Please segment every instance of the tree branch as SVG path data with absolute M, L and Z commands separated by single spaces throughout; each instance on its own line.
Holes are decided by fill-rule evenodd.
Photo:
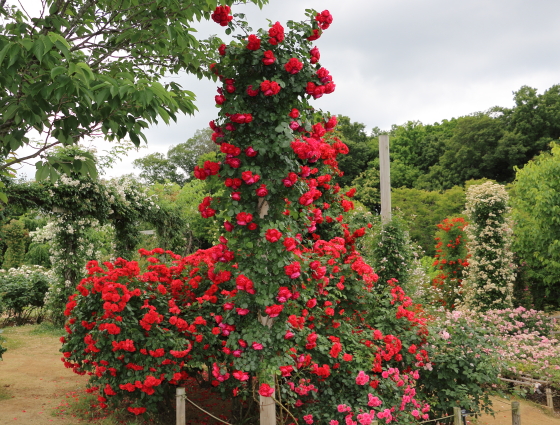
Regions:
M 51 148 L 54 146 L 61 144 L 61 143 L 62 142 L 58 141 L 45 146 L 41 147 L 38 151 L 33 154 L 26 156 L 27 157 L 16 158 L 1 165 L 0 166 L 0 171 L 27 160 L 30 159 L 34 158 L 38 156 L 46 150 Z

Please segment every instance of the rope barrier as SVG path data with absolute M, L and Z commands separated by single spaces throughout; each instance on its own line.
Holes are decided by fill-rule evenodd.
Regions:
M 203 412 L 215 419 L 227 425 L 234 425 L 230 423 L 225 421 L 215 416 L 201 407 L 199 406 L 188 398 L 186 395 L 181 396 L 183 397 L 191 404 Z
M 454 417 L 454 415 L 449 415 L 451 416 L 447 416 L 439 418 L 426 421 L 421 422 L 418 424 L 424 424 L 441 420 L 446 420 L 453 419 Z

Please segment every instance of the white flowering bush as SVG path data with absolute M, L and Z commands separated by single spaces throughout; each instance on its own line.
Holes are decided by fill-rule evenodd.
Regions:
M 47 291 L 55 284 L 56 278 L 54 272 L 46 269 L 40 266 L 28 266 L 24 265 L 18 268 L 12 268 L 8 270 L 0 269 L 0 314 L 4 316 L 5 321 L 20 324 L 25 322 L 34 315 L 41 317 Z
M 480 185 L 471 186 L 467 191 L 466 198 L 466 214 L 469 225 L 464 228 L 468 238 L 467 247 L 470 257 L 460 292 L 463 299 L 461 304 L 462 308 L 480 311 L 512 307 L 513 283 L 515 279 L 515 267 L 513 263 L 513 254 L 510 248 L 512 240 L 512 224 L 509 216 L 508 195 L 503 186 L 489 181 Z
M 107 242 L 103 236 L 112 233 L 109 225 L 102 225 L 96 218 L 80 218 L 67 214 L 61 214 L 57 217 L 53 217 L 47 225 L 31 233 L 32 240 L 37 243 L 43 243 L 48 242 L 50 247 L 50 259 L 52 266 L 52 271 L 56 277 L 55 282 L 50 286 L 48 291 L 45 295 L 45 303 L 53 319 L 58 322 L 63 322 L 63 311 L 69 295 L 73 293 L 76 284 L 86 276 L 85 263 L 91 259 L 101 260 L 110 258 L 103 258 L 102 249 Z

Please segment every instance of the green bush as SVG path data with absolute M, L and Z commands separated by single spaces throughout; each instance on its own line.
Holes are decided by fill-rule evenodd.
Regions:
M 38 312 L 38 318 L 42 316 L 42 309 L 45 303 L 45 295 L 50 287 L 54 282 L 55 277 L 53 272 L 47 270 L 40 266 L 23 266 L 17 269 L 0 270 L 0 312 L 6 315 L 6 321 L 13 321 L 17 324 L 23 323 L 31 318 L 34 312 Z
M 24 223 L 18 220 L 11 220 L 10 222 L 2 227 L 2 232 L 7 248 L 4 254 L 3 267 L 7 269 L 21 266 L 24 262 L 24 258 L 26 246 L 26 241 L 28 234 L 24 226 Z
M 7 350 L 6 348 L 2 346 L 2 343 L 6 340 L 0 335 L 0 356 L 0 360 L 3 360 L 2 356 Z M 0 334 L 3 332 L 4 331 L 0 329 Z
M 390 279 L 396 279 L 402 287 L 406 287 L 406 283 L 410 273 L 410 266 L 413 259 L 414 255 L 406 224 L 400 216 L 394 215 L 390 222 L 384 225 L 379 221 L 374 224 L 373 233 L 373 237 L 368 240 L 369 245 L 364 252 L 364 256 L 369 262 L 379 276 L 379 281 L 383 284 Z

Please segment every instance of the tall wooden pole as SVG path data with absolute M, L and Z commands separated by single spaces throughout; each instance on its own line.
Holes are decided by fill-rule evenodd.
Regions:
M 380 185 L 381 207 L 381 217 L 383 225 L 391 221 L 391 195 L 390 172 L 389 143 L 389 135 L 379 135 L 379 147 L 380 169 Z
M 260 425 L 276 425 L 276 407 L 274 399 L 271 397 L 265 397 L 259 394 Z M 259 216 L 262 220 L 267 215 L 269 208 L 268 202 L 261 198 L 258 199 L 258 210 Z M 259 313 L 259 322 L 270 329 L 272 327 L 274 320 L 267 315 L 263 316 Z M 267 377 L 271 380 L 274 380 L 274 375 Z M 263 376 L 258 377 L 263 379 Z

